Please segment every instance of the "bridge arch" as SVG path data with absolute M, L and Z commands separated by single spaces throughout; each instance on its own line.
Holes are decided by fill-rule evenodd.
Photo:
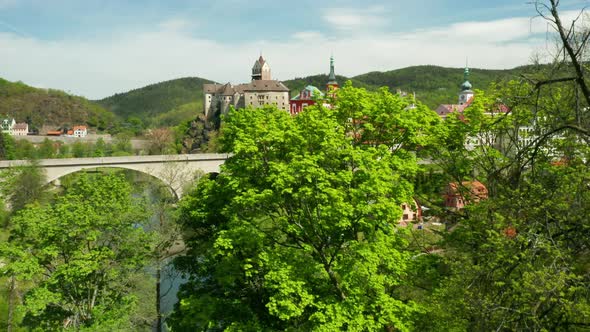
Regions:
M 197 172 L 201 172 L 205 174 L 212 173 L 220 173 L 220 167 L 228 157 L 224 154 L 195 154 L 191 155 L 176 155 L 142 156 L 109 157 L 89 158 L 49 159 L 39 160 L 39 166 L 45 170 L 47 183 L 53 182 L 66 175 L 81 171 L 87 169 L 92 169 L 110 167 L 127 169 L 136 171 L 150 175 L 160 180 L 165 184 L 169 186 L 177 197 L 181 198 L 183 194 L 183 188 L 186 183 L 192 180 Z M 21 161 L 0 161 L 0 169 L 25 165 L 29 162 L 20 160 Z

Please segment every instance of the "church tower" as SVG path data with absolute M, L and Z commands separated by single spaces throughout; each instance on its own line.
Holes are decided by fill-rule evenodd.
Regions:
M 462 105 L 466 103 L 474 96 L 474 92 L 472 90 L 472 86 L 470 82 L 468 80 L 470 72 L 468 67 L 465 67 L 464 74 L 464 81 L 462 85 L 461 86 L 461 91 L 459 95 L 459 105 Z
M 252 80 L 271 80 L 271 72 L 270 67 L 261 54 L 259 58 L 259 59 L 255 61 L 255 62 L 252 68 Z
M 334 58 L 335 57 L 331 56 L 330 61 L 330 71 L 328 79 L 327 88 L 327 94 L 328 96 L 333 98 L 335 94 L 335 91 L 338 90 L 339 86 L 338 82 L 337 82 L 335 73 L 334 64 Z

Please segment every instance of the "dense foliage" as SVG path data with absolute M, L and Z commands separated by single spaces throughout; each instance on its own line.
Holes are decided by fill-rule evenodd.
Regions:
M 403 231 L 394 228 L 402 213 L 399 205 L 412 199 L 412 175 L 417 169 L 416 159 L 410 151 L 418 144 L 427 145 L 424 131 L 437 124 L 437 116 L 425 107 L 408 108 L 409 101 L 384 90 L 372 94 L 347 86 L 339 96 L 337 111 L 315 106 L 295 117 L 275 108 L 236 110 L 227 117 L 221 138 L 222 149 L 233 154 L 226 162 L 222 173 L 213 181 L 202 181 L 195 191 L 181 203 L 182 221 L 190 237 L 186 239 L 191 249 L 190 254 L 179 260 L 179 267 L 192 275 L 179 294 L 181 301 L 171 323 L 175 329 L 284 330 L 317 330 L 330 331 L 342 329 L 353 331 L 387 329 L 410 330 L 420 306 L 406 295 L 405 287 L 412 287 L 413 281 L 408 278 L 421 260 L 414 260 Z M 406 135 L 393 143 L 394 150 L 383 144 L 366 144 L 366 140 L 391 141 L 386 132 L 379 131 L 382 126 L 394 126 Z M 366 119 L 362 124 L 349 123 L 350 115 Z M 350 135 L 350 125 L 363 132 L 360 136 Z
M 133 201 L 129 184 L 120 176 L 105 176 L 83 175 L 50 205 L 32 204 L 21 210 L 12 220 L 11 241 L 2 244 L 1 251 L 5 264 L 3 271 L 21 281 L 27 281 L 35 285 L 25 295 L 22 310 L 24 314 L 23 324 L 37 330 L 56 330 L 62 328 L 97 330 L 122 330 L 132 327 L 131 314 L 136 305 L 132 282 L 145 266 L 151 250 L 151 235 L 138 226 L 146 220 L 145 209 Z

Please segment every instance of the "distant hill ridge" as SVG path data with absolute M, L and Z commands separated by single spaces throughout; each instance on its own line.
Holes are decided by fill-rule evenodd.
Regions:
M 55 90 L 36 89 L 20 82 L 12 83 L 0 78 L 0 116 L 14 117 L 19 121 L 25 121 L 29 116 L 36 126 L 86 123 L 90 126 L 106 130 L 117 118 L 124 120 L 133 117 L 140 119 L 146 127 L 174 126 L 192 119 L 202 112 L 203 102 L 202 85 L 213 81 L 197 77 L 186 77 L 153 84 L 91 102 L 82 97 L 73 96 L 61 91 Z M 342 85 L 348 80 L 352 80 L 353 85 L 371 90 L 386 86 L 392 91 L 400 89 L 409 93 L 415 92 L 419 100 L 434 110 L 440 103 L 452 103 L 456 101 L 463 78 L 463 68 L 449 68 L 430 65 L 422 65 L 381 72 L 372 72 L 352 77 L 337 76 L 338 82 Z M 520 74 L 534 70 L 533 66 L 524 66 L 505 70 L 471 69 L 470 80 L 474 88 L 484 90 L 488 88 L 491 82 L 517 78 Z M 320 74 L 283 81 L 291 90 L 292 97 L 307 85 L 313 85 L 323 90 L 328 80 L 327 74 Z

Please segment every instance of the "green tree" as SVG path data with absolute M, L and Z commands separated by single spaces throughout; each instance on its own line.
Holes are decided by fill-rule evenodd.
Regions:
M 569 54 L 568 62 L 558 59 L 545 70 L 538 70 L 524 75 L 521 81 L 494 86 L 486 95 L 476 94 L 477 103 L 460 122 L 453 120 L 447 123 L 449 137 L 465 137 L 490 133 L 497 139 L 469 151 L 459 144 L 447 149 L 441 144 L 435 159 L 447 175 L 455 181 L 471 180 L 475 175 L 488 186 L 490 198 L 460 211 L 448 211 L 456 220 L 451 232 L 446 233 L 444 245 L 445 279 L 435 291 L 427 307 L 421 330 L 479 330 L 584 331 L 590 326 L 590 264 L 588 260 L 588 239 L 590 197 L 588 189 L 590 151 L 588 143 L 590 138 L 588 106 L 590 102 L 585 71 L 579 71 L 585 61 L 583 56 L 589 29 L 578 26 L 564 27 L 559 17 L 558 1 L 535 1 L 540 15 L 548 19 L 548 26 L 554 28 L 562 41 L 560 54 Z M 503 105 L 509 112 L 490 116 Z M 522 126 L 528 126 L 524 134 Z
M 4 143 L 4 153 L 5 159 L 10 160 L 12 160 L 16 158 L 15 147 L 15 141 L 13 137 L 7 134 L 1 133 L 3 137 Z
M 44 159 L 48 159 L 55 158 L 57 154 L 57 150 L 55 144 L 55 142 L 46 138 L 45 138 L 38 148 L 38 154 L 40 158 Z
M 30 141 L 23 139 L 18 140 L 14 140 L 14 158 L 19 160 L 34 159 L 38 158 L 37 151 L 34 145 Z
M 152 236 L 140 227 L 145 221 L 144 208 L 132 199 L 130 186 L 122 176 L 113 175 L 101 176 L 83 174 L 77 179 L 69 189 L 51 205 L 42 206 L 38 204 L 29 206 L 13 218 L 13 228 L 10 241 L 1 245 L 5 273 L 12 273 L 20 280 L 28 280 L 32 285 L 31 290 L 26 294 L 22 309 L 25 315 L 22 324 L 34 329 L 45 330 L 71 329 L 78 330 L 130 330 L 132 326 L 131 315 L 136 305 L 133 293 L 134 278 L 145 266 L 150 252 Z
M 186 239 L 190 253 L 178 261 L 178 267 L 192 274 L 191 281 L 179 293 L 180 303 L 170 322 L 176 329 L 283 330 L 411 330 L 415 316 L 421 306 L 405 295 L 404 288 L 412 283 L 406 278 L 414 266 L 404 232 L 395 226 L 401 215 L 400 203 L 410 201 L 412 194 L 411 178 L 417 168 L 415 156 L 407 150 L 425 136 L 413 124 L 413 118 L 419 115 L 436 122 L 435 116 L 425 108 L 408 108 L 409 102 L 384 90 L 373 94 L 347 86 L 340 92 L 335 110 L 314 106 L 295 117 L 274 108 L 232 111 L 226 119 L 220 141 L 223 150 L 232 154 L 215 180 L 201 181 L 195 190 L 181 201 L 181 220 L 191 236 Z M 351 133 L 350 112 L 367 117 L 362 125 L 367 132 Z M 389 120 L 396 123 L 393 132 L 382 130 L 382 136 L 368 129 Z M 371 137 L 370 144 L 358 139 L 362 134 Z M 399 121 L 382 117 L 393 112 Z M 406 138 L 394 139 L 403 131 Z
M 75 159 L 76 158 L 82 158 L 87 157 L 89 156 L 88 145 L 85 143 L 80 141 L 76 141 L 72 146 L 72 153 Z
M 131 155 L 133 154 L 133 150 L 131 142 L 131 136 L 128 136 L 130 135 L 123 133 L 121 133 L 116 135 L 114 140 L 112 150 L 113 148 L 113 156 L 126 156 Z
M 123 124 L 128 126 L 128 130 L 130 130 L 133 134 L 135 136 L 141 135 L 141 132 L 142 134 L 144 128 L 144 124 L 142 120 L 138 117 L 134 116 L 129 116 L 126 123 Z
M 5 160 L 7 159 L 7 155 L 6 146 L 5 137 L 4 133 L 0 132 L 0 160 Z
M 59 142 L 59 146 L 57 154 L 57 158 L 71 158 L 72 156 L 71 150 L 69 145 L 62 142 Z
M 45 184 L 45 174 L 36 161 L 32 161 L 27 165 L 18 167 L 12 170 L 12 174 L 6 178 L 6 195 L 10 204 L 11 210 L 15 213 L 21 210 L 28 204 L 36 202 L 42 202 L 46 197 L 46 193 L 44 188 Z
M 105 142 L 103 138 L 99 138 L 94 145 L 93 148 L 92 156 L 95 157 L 102 157 L 109 156 L 111 153 L 110 148 Z

